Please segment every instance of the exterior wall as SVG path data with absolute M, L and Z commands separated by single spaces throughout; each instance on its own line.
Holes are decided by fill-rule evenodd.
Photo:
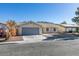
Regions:
M 29 23 L 28 24 L 22 25 L 18 27 L 19 32 L 18 30 L 20 36 L 21 34 L 22 36 L 22 27 L 28 27 L 35 28 L 39 28 L 39 30 L 40 34 L 51 33 L 60 32 L 58 33 L 63 33 L 69 31 L 69 28 L 67 28 L 64 26 L 56 24 L 44 24 L 44 23 L 37 25 L 39 24 Z M 73 29 L 70 27 L 73 31 L 77 30 L 74 28 Z M 48 31 L 46 30 L 48 27 L 49 30 Z M 54 27 L 56 30 L 57 31 L 54 31 Z
M 21 35 L 22 33 L 22 28 L 20 27 L 18 27 L 17 31 L 18 29 L 18 35 Z
M 57 26 L 59 32 L 62 33 L 72 31 L 72 32 L 76 32 L 76 29 L 79 27 L 66 27 L 59 25 L 61 26 Z
M 19 32 L 18 30 L 19 33 L 17 34 L 22 35 L 22 28 L 25 27 L 37 28 L 39 28 L 39 34 L 42 34 L 42 28 L 38 25 L 30 23 L 28 24 L 26 24 L 18 27 Z
M 57 31 L 57 28 L 56 29 L 55 24 L 49 23 L 37 23 L 42 26 L 42 30 L 43 34 L 47 33 L 51 33 L 56 32 L 55 30 L 54 32 L 54 27 Z M 48 30 L 47 31 L 47 29 L 48 29 Z
M 68 27 L 66 28 L 66 32 L 73 31 L 71 32 L 76 32 L 77 28 L 75 26 L 74 28 L 70 27 L 72 28 Z
M 57 32 L 57 30 L 57 28 L 55 27 L 43 27 L 43 29 L 42 27 L 43 33 L 50 33 Z M 48 28 L 50 30 L 47 31 L 46 29 Z M 55 32 L 54 29 L 55 28 L 56 30 Z
M 44 34 L 42 32 L 42 28 L 39 28 L 39 29 L 40 34 Z
M 54 24 L 44 23 L 40 23 L 40 24 L 42 27 L 42 32 L 45 33 L 52 33 L 61 32 L 61 33 L 65 32 L 65 27 L 61 26 L 62 25 Z M 49 31 L 46 30 L 46 28 L 49 28 Z M 55 29 L 57 31 L 54 31 L 54 27 Z
M 65 32 L 66 28 L 60 25 L 55 26 L 57 27 L 57 31 L 61 33 Z

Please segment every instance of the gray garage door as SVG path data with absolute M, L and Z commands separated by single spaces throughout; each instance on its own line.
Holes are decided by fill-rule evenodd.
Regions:
M 22 35 L 38 35 L 39 33 L 39 28 L 35 28 L 23 27 L 22 30 Z

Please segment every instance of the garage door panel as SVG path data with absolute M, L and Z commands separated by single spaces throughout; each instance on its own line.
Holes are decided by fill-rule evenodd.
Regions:
M 22 29 L 22 35 L 38 35 L 39 33 L 39 28 L 31 28 L 25 27 L 23 28 Z

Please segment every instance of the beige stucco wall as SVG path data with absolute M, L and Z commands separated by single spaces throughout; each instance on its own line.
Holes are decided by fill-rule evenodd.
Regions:
M 44 34 L 45 33 L 50 33 L 57 32 L 57 28 L 55 27 L 44 27 L 42 29 Z M 49 31 L 46 31 L 46 28 L 49 28 Z M 54 31 L 54 28 L 56 28 L 56 31 Z
M 40 32 L 40 34 L 45 34 L 45 33 L 55 33 L 55 32 L 61 32 L 62 33 L 65 32 L 65 27 L 62 26 L 60 25 L 56 25 L 56 24 L 39 24 L 39 25 L 33 23 L 28 23 L 28 24 L 22 25 L 18 27 L 18 30 L 19 30 L 19 35 L 22 35 L 22 27 L 31 27 L 31 28 L 39 28 L 39 32 Z M 46 31 L 46 28 L 49 28 L 49 31 Z M 54 32 L 53 30 L 54 30 L 54 28 L 56 28 L 56 31 Z M 40 25 L 40 26 L 39 25 Z
M 60 25 L 55 26 L 58 28 L 58 32 L 62 32 L 61 33 L 65 32 L 65 27 Z
M 31 23 L 27 23 L 29 24 L 22 25 L 18 27 L 19 33 L 19 35 L 22 35 L 22 27 L 28 27 L 35 28 L 39 28 L 39 34 L 42 34 L 42 28 L 38 25 Z
M 60 25 L 55 24 L 51 24 L 49 25 L 41 26 L 43 27 L 42 31 L 43 29 L 43 33 L 51 33 L 60 32 L 61 33 L 65 32 L 65 27 Z M 49 28 L 49 31 L 47 32 L 46 29 L 47 28 Z M 55 32 L 53 31 L 55 27 L 56 31 Z
M 43 35 L 45 33 L 49 33 L 58 32 L 58 29 L 55 24 L 50 24 L 44 23 L 40 23 L 41 27 L 42 25 L 42 29 Z M 50 29 L 48 30 L 50 31 L 46 31 L 46 28 Z M 57 31 L 54 31 L 54 27 L 56 30 Z

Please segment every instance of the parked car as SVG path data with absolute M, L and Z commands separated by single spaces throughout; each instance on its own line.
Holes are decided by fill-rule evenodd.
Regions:
M 0 22 L 0 42 L 7 40 L 9 37 L 8 31 L 8 27 L 4 24 L 1 24 Z
M 0 28 L 0 42 L 3 41 L 7 40 L 8 38 L 8 34 L 7 33 L 4 29 Z

